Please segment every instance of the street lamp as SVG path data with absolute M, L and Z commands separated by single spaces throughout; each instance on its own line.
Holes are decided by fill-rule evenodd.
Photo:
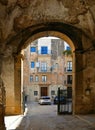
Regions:
M 90 82 L 91 78 L 87 78 L 86 82 L 87 86 L 86 90 L 85 88 L 85 93 L 86 95 L 90 95 L 91 90 L 90 86 Z

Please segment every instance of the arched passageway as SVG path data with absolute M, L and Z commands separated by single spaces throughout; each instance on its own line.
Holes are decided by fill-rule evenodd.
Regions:
M 84 58 L 86 58 L 86 55 L 89 56 L 90 55 L 88 52 L 91 50 L 89 49 L 85 49 L 83 45 L 82 37 L 83 37 L 82 31 L 72 26 L 66 24 L 58 23 L 46 23 L 48 24 L 43 24 L 28 28 L 27 29 L 20 32 L 21 33 L 17 35 L 13 38 L 11 38 L 15 40 L 9 41 L 8 46 L 10 46 L 11 47 L 15 45 L 13 43 L 17 41 L 19 43 L 17 47 L 16 45 L 16 50 L 14 54 L 13 56 L 10 49 L 9 55 L 10 53 L 9 58 L 11 55 L 11 63 L 13 64 L 10 64 L 10 59 L 9 61 L 7 60 L 6 62 L 6 57 L 4 57 L 3 64 L 3 74 L 6 70 L 6 76 L 2 74 L 3 80 L 5 83 L 7 80 L 6 97 L 6 113 L 9 114 L 16 114 L 21 113 L 23 112 L 21 102 L 22 98 L 21 100 L 21 58 L 23 58 L 22 54 L 20 53 L 22 49 L 26 47 L 28 44 L 34 40 L 43 36 L 55 36 L 60 38 L 64 40 L 71 46 L 73 53 L 73 67 L 74 65 L 73 74 L 73 87 L 73 114 L 80 113 L 82 114 L 87 113 L 94 112 L 94 102 L 93 95 L 85 95 L 85 91 L 87 87 L 88 86 L 86 86 L 89 81 L 89 76 L 87 77 L 85 73 L 89 71 L 86 67 L 87 67 Z M 13 69 L 9 78 L 14 80 L 11 80 L 11 82 L 8 82 L 9 79 L 6 79 L 7 75 L 10 70 L 9 68 Z M 8 93 L 10 93 L 10 89 L 11 89 L 13 94 L 12 97 L 13 97 L 10 101 L 10 97 Z M 4 69 L 4 67 L 7 62 L 8 64 L 8 68 Z M 13 102 L 12 103 L 12 108 L 9 104 L 9 101 Z M 84 77 L 87 82 L 84 82 Z M 88 54 L 85 54 L 86 51 L 87 53 Z M 10 84 L 10 88 L 9 86 Z
M 91 98 L 93 98 L 93 95 L 87 95 L 86 97 L 85 92 L 87 86 L 86 82 L 83 81 L 86 71 L 85 73 L 86 68 L 85 63 L 84 57 L 85 59 L 85 48 L 83 48 L 82 37 L 82 31 L 76 28 L 66 24 L 58 23 L 50 23 L 43 25 L 38 25 L 32 28 L 33 27 L 27 28 L 28 29 L 22 31 L 21 34 L 17 35 L 13 38 L 15 40 L 13 41 L 8 43 L 8 46 L 14 46 L 13 43 L 16 39 L 19 40 L 19 44 L 16 49 L 16 51 L 13 56 L 11 55 L 12 60 L 11 61 L 12 64 L 11 65 L 9 60 L 6 61 L 6 57 L 4 58 L 3 63 L 3 68 L 6 62 L 7 63 L 9 64 L 8 68 L 4 69 L 3 72 L 4 74 L 4 71 L 10 71 L 9 67 L 10 68 L 14 67 L 13 68 L 14 74 L 12 71 L 9 78 L 14 79 L 7 85 L 6 92 L 6 114 L 15 114 L 22 113 L 23 111 L 21 103 L 22 102 L 21 95 L 21 59 L 23 59 L 23 55 L 21 54 L 21 50 L 27 46 L 28 44 L 34 40 L 43 36 L 55 36 L 60 38 L 64 40 L 71 46 L 73 53 L 73 82 L 73 114 L 79 113 L 83 114 L 86 113 L 90 113 L 92 110 L 94 113 L 94 108 L 92 104 L 93 104 Z M 13 98 L 10 100 L 10 97 L 8 93 L 10 93 L 10 88 L 13 92 Z M 5 79 L 7 81 L 6 77 L 8 73 L 8 72 L 4 78 L 4 75 L 2 76 L 5 83 Z M 13 102 L 12 103 L 12 107 L 10 106 L 9 105 L 9 101 Z M 85 80 L 89 80 L 87 76 Z M 11 88 L 8 86 L 10 83 Z M 88 48 L 87 53 L 89 50 Z M 11 54 L 10 51 L 9 54 Z M 14 90 L 14 91 L 12 90 L 13 88 Z M 88 52 L 87 55 L 88 57 Z M 20 40 L 19 38 L 20 36 Z
M 13 77 L 13 73 L 10 77 L 13 78 L 14 89 L 15 90 L 13 96 L 14 98 L 12 102 L 13 102 L 13 108 L 10 107 L 11 109 L 9 110 L 8 108 L 9 106 L 6 105 L 6 113 L 19 113 L 22 111 L 21 108 L 21 94 L 20 96 L 21 88 L 21 67 L 21 58 L 23 58 L 23 57 L 20 52 L 24 48 L 31 42 L 34 40 L 43 36 L 56 36 L 66 41 L 71 46 L 73 53 L 73 62 L 74 70 L 73 74 L 74 82 L 73 84 L 74 88 L 73 92 L 74 92 L 73 96 L 74 100 L 73 99 L 74 103 L 73 102 L 74 111 L 73 109 L 74 114 L 77 113 L 87 113 L 92 111 L 93 108 L 91 103 L 88 96 L 87 98 L 85 95 L 86 84 L 87 85 L 83 80 L 85 73 L 86 68 L 83 58 L 84 60 L 84 52 L 87 51 L 83 47 L 82 39 L 83 35 L 82 31 L 70 25 L 56 22 L 53 23 L 39 24 L 36 26 L 30 27 L 20 32 L 21 33 L 17 35 L 13 38 L 14 40 L 14 41 L 7 43 L 10 44 L 12 47 L 12 43 L 15 42 L 17 41 L 15 40 L 19 40 L 19 44 L 16 49 L 16 51 L 14 55 L 15 58 L 14 63 L 14 79 Z M 87 76 L 85 80 L 88 80 L 89 76 L 88 78 Z M 89 99 L 89 105 L 85 102 L 88 102 Z M 7 99 L 7 104 L 8 102 L 8 97 Z M 9 97 L 8 94 L 7 96 Z M 11 83 L 12 85 L 12 82 Z M 17 87 L 18 86 L 20 87 Z M 15 110 L 12 110 L 13 109 Z
M 57 1 L 53 2 L 51 7 L 51 2 L 47 1 L 46 5 L 44 2 L 36 1 L 32 3 L 30 0 L 25 4 L 26 1 L 20 2 L 22 1 L 14 1 L 13 3 L 7 0 L 4 2 L 1 0 L 0 2 L 1 10 L 0 19 L 1 17 L 0 26 L 0 47 L 1 45 L 0 52 L 0 94 L 1 92 L 0 101 L 0 126 L 2 130 L 4 127 L 4 117 L 5 91 L 6 89 L 6 114 L 16 114 L 22 112 L 21 99 L 21 59 L 23 57 L 20 53 L 22 49 L 26 47 L 29 42 L 28 40 L 31 39 L 31 41 L 46 35 L 56 36 L 68 42 L 73 50 L 74 58 L 74 81 L 75 79 L 74 86 L 74 114 L 79 113 L 83 114 L 90 113 L 95 113 L 95 76 L 95 37 L 94 39 L 95 31 L 95 20 L 94 10 L 95 2 L 91 1 L 92 2 L 86 1 L 79 1 L 71 2 L 71 7 L 69 2 L 64 1 Z M 54 11 L 56 6 L 56 14 Z M 41 4 L 41 11 L 39 8 Z M 31 6 L 33 10 L 31 12 Z M 11 22 L 13 24 L 10 24 L 10 20 Z M 44 4 L 46 8 L 44 8 Z M 26 14 L 22 13 L 25 12 Z M 5 86 L 5 90 L 4 89 Z

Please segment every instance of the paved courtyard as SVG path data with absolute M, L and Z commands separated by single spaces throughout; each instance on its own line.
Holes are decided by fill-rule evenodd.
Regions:
M 86 115 L 82 116 L 76 115 L 77 116 L 67 115 L 57 115 L 57 106 L 55 105 L 40 105 L 36 102 L 31 102 L 33 103 L 28 103 L 27 106 L 26 111 L 24 115 L 11 116 L 7 117 L 6 115 L 5 119 L 6 129 L 9 130 L 95 130 L 95 115 Z

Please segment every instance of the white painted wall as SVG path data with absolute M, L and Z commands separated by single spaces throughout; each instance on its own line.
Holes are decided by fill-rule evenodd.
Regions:
M 44 38 L 40 38 L 38 41 L 38 51 L 42 50 L 41 49 L 41 46 L 47 46 L 49 51 L 51 51 L 51 39 Z

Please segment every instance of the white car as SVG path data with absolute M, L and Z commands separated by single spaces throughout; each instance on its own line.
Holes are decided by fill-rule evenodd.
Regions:
M 42 104 L 46 105 L 45 104 L 51 105 L 51 100 L 49 96 L 43 96 L 39 99 L 38 103 L 42 105 Z

